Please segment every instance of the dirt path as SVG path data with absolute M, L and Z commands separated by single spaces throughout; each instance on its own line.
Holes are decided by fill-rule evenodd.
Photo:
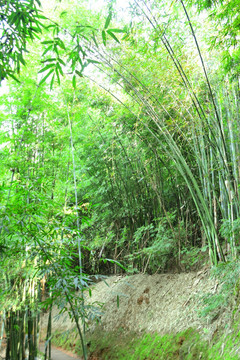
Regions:
M 80 360 L 80 358 L 73 354 L 69 352 L 62 349 L 56 348 L 57 347 L 52 347 L 51 352 L 52 356 L 51 357 L 52 360 L 69 360 L 78 359 Z M 44 343 L 40 344 L 40 351 L 43 352 L 44 352 Z

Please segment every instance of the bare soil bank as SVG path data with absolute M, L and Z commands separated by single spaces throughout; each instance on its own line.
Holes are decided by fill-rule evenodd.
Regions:
M 223 325 L 224 320 L 222 315 L 217 316 L 215 320 L 207 321 L 205 317 L 204 323 L 199 316 L 200 299 L 204 294 L 211 293 L 216 293 L 219 291 L 217 281 L 210 278 L 207 270 L 203 270 L 198 272 L 183 273 L 177 274 L 167 274 L 145 275 L 141 274 L 129 276 L 113 276 L 94 285 L 92 291 L 92 297 L 87 296 L 86 303 L 91 304 L 100 305 L 101 319 L 102 326 L 105 331 L 113 331 L 121 327 L 122 328 L 129 331 L 135 331 L 156 332 L 160 334 L 171 333 L 176 333 L 192 327 L 211 338 L 218 328 Z M 53 330 L 58 332 L 72 329 L 75 325 L 71 321 L 66 314 L 58 315 L 58 309 L 54 307 L 53 316 Z M 45 332 L 47 325 L 47 314 L 42 317 L 42 331 Z M 89 321 L 89 331 L 94 333 L 95 325 L 95 320 Z

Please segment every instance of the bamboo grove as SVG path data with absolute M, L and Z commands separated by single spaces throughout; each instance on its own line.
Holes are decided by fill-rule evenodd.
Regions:
M 1 96 L 0 175 L 1 214 L 0 221 L 0 268 L 1 338 L 4 332 L 7 338 L 7 359 L 24 359 L 27 350 L 29 359 L 36 358 L 39 329 L 39 317 L 43 307 L 57 303 L 61 309 L 70 312 L 77 326 L 86 358 L 84 336 L 88 319 L 98 317 L 98 309 L 85 307 L 84 299 L 91 283 L 89 275 L 144 272 L 151 274 L 176 269 L 180 271 L 188 270 L 208 252 L 211 265 L 236 259 L 239 252 L 239 171 L 239 73 L 236 48 L 239 31 L 229 9 L 237 10 L 235 2 L 231 1 L 226 5 L 200 2 L 162 2 L 133 0 L 129 8 L 130 23 L 117 5 L 112 4 L 101 14 L 73 1 L 56 5 L 58 19 L 47 26 L 38 25 L 39 39 L 29 45 L 30 53 L 24 57 L 18 54 L 18 82 L 9 67 L 4 74 L 14 78 L 7 83 L 6 93 Z M 51 342 L 51 320 L 46 345 Z M 42 15 L 36 18 L 47 22 L 48 18 Z M 45 358 L 52 357 L 46 347 Z M 216 35 L 216 26 L 221 26 L 221 31 Z M 45 297 L 45 282 L 49 296 Z M 81 289 L 80 294 L 76 295 L 75 289 Z M 78 20 L 76 10 L 82 14 Z M 226 28 L 226 18 L 230 25 Z

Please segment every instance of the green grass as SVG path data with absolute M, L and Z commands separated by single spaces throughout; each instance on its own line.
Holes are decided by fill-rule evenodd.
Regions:
M 121 328 L 114 332 L 109 333 L 104 332 L 100 326 L 92 335 L 87 335 L 86 339 L 88 350 L 88 355 L 95 355 L 98 359 L 109 360 L 195 360 L 199 359 L 206 360 L 236 360 L 240 358 L 235 352 L 240 346 L 240 334 L 237 330 L 226 337 L 224 334 L 216 336 L 210 343 L 203 339 L 201 335 L 195 330 L 191 328 L 177 334 L 167 334 L 165 335 L 127 332 Z M 53 339 L 53 343 L 66 349 L 74 351 L 79 355 L 82 355 L 80 343 L 78 339 L 76 330 L 62 334 L 56 334 Z

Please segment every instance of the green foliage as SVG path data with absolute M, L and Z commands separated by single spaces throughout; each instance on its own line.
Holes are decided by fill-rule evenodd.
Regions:
M 153 272 L 167 269 L 171 259 L 180 260 L 181 251 L 186 252 L 192 267 L 197 261 L 202 231 L 207 236 L 212 261 L 217 263 L 217 257 L 222 258 L 218 228 L 213 213 L 213 203 L 217 203 L 215 211 L 227 221 L 232 211 L 234 223 L 238 209 L 237 194 L 235 190 L 233 212 L 228 201 L 229 195 L 225 180 L 233 173 L 237 185 L 238 177 L 236 168 L 237 132 L 230 119 L 223 89 L 219 89 L 217 109 L 211 104 L 210 88 L 200 74 L 201 70 L 197 64 L 197 54 L 184 47 L 187 43 L 187 35 L 181 38 L 181 52 L 173 34 L 180 35 L 181 25 L 176 21 L 168 24 L 163 44 L 158 30 L 165 24 L 165 19 L 159 19 L 159 27 L 150 28 L 146 17 L 143 30 L 137 27 L 142 21 L 136 13 L 135 40 L 134 46 L 122 47 L 115 41 L 108 48 L 116 58 L 114 68 L 98 46 L 98 42 L 102 35 L 98 29 L 103 29 L 105 42 L 106 36 L 121 33 L 121 27 L 111 23 L 117 20 L 111 6 L 105 19 L 94 13 L 90 19 L 88 10 L 84 9 L 77 19 L 74 9 L 60 7 L 59 12 L 59 23 L 49 25 L 43 44 L 43 67 L 37 72 L 43 76 L 40 85 L 49 80 L 51 90 L 57 81 L 58 86 L 67 66 L 72 74 L 51 95 L 42 87 L 34 89 L 34 80 L 25 81 L 18 87 L 18 98 L 7 99 L 5 117 L 8 128 L 16 128 L 10 139 L 12 156 L 8 159 L 8 147 L 2 150 L 7 169 L 14 169 L 14 176 L 3 189 L 6 203 L 10 194 L 8 205 L 13 215 L 15 209 L 20 218 L 22 205 L 17 210 L 15 203 L 25 204 L 25 213 L 31 216 L 39 208 L 42 227 L 45 217 L 49 226 L 56 226 L 55 235 L 59 238 L 61 230 L 69 236 L 77 237 L 75 226 L 78 217 L 82 219 L 81 234 L 85 247 L 85 265 L 92 271 L 114 272 L 118 261 L 122 262 L 130 269 Z M 111 77 L 112 97 L 101 89 L 97 89 L 86 80 L 81 78 L 83 68 L 89 64 L 96 65 Z M 72 169 L 69 161 L 67 116 L 64 106 L 69 108 L 73 131 L 72 135 L 76 157 L 76 175 L 78 203 L 74 209 L 75 196 L 73 183 L 68 176 Z M 173 7 L 171 15 L 173 19 L 186 19 L 182 11 Z M 164 4 L 153 4 L 153 13 L 164 11 Z M 121 107 L 117 101 L 120 90 L 117 84 L 122 84 L 120 96 L 127 107 Z M 200 85 L 190 86 L 190 78 L 198 80 Z M 115 265 L 105 264 L 105 259 L 114 259 Z M 213 73 L 215 86 L 219 86 L 219 78 Z M 214 120 L 217 113 L 221 114 L 220 124 Z M 174 60 L 172 66 L 166 59 L 170 54 Z M 236 253 L 236 245 L 231 241 L 232 254 Z M 223 160 L 225 156 L 229 166 L 224 167 Z M 89 43 L 94 44 L 88 57 Z M 31 93 L 36 93 L 35 99 L 30 100 Z M 24 162 L 31 162 L 28 168 L 23 166 Z M 145 33 L 149 38 L 150 42 L 145 42 Z M 70 83 L 75 87 L 74 96 Z M 198 230 L 201 219 L 202 230 Z M 34 144 L 35 150 L 31 149 L 30 144 Z M 64 228 L 60 230 L 63 218 Z M 21 142 L 25 145 L 18 149 Z M 176 62 L 182 65 L 176 68 Z M 236 113 L 233 106 L 231 113 Z M 217 144 L 220 137 L 223 141 Z M 95 77 L 95 69 L 91 76 Z
M 181 253 L 181 265 L 183 265 L 184 269 L 188 271 L 191 270 L 195 270 L 200 268 L 207 263 L 208 263 L 208 254 L 207 249 L 208 251 L 208 246 L 206 246 L 201 248 L 193 247 L 189 248 L 185 247 L 182 248 Z
M 10 77 L 16 80 L 14 75 L 15 71 L 19 74 L 21 66 L 26 64 L 25 59 L 25 54 L 27 51 L 27 43 L 29 40 L 33 40 L 39 37 L 42 33 L 44 26 L 41 21 L 46 19 L 39 9 L 40 4 L 40 0 L 26 0 L 23 2 L 20 0 L 13 0 L 9 1 L 0 1 L 0 11 L 1 45 L 0 68 L 0 82 L 4 79 Z
M 234 239 L 234 240 L 238 245 L 239 241 L 239 237 L 240 223 L 240 218 L 238 218 L 234 220 L 228 219 L 224 219 L 222 220 L 222 224 L 220 230 L 220 232 L 223 238 L 224 238 L 228 241 L 227 242 L 231 244 L 231 240 Z
M 134 252 L 132 256 L 127 255 L 127 257 L 130 261 L 133 257 L 135 260 L 140 259 L 143 261 L 143 259 L 147 258 L 150 264 L 146 263 L 145 271 L 147 270 L 151 273 L 158 271 L 164 271 L 167 267 L 171 260 L 174 267 L 174 258 L 176 263 L 177 247 L 177 240 L 175 237 L 175 233 L 173 229 L 169 228 L 169 222 L 173 222 L 175 215 L 174 213 L 172 214 L 168 214 L 167 218 L 163 217 L 155 220 L 155 224 L 151 223 L 152 224 L 138 228 L 134 234 L 133 238 L 133 242 L 134 248 L 137 248 L 139 250 Z
M 167 334 L 163 336 L 156 334 L 144 334 L 130 333 L 126 334 L 125 329 L 121 328 L 114 332 L 106 333 L 100 327 L 96 333 L 87 336 L 87 340 L 89 348 L 89 355 L 93 357 L 101 356 L 105 359 L 129 359 L 133 360 L 138 359 L 157 359 L 161 360 L 189 359 L 187 360 L 203 359 L 210 360 L 221 359 L 238 360 L 238 341 L 237 330 L 233 333 L 229 333 L 227 338 L 225 334 L 219 334 L 218 338 L 214 338 L 210 343 L 203 339 L 201 335 L 196 331 L 190 328 L 177 334 Z M 78 355 L 81 355 L 78 342 L 75 337 L 74 332 L 70 334 L 56 334 L 53 339 L 54 344 L 78 353 Z
M 201 299 L 202 304 L 199 310 L 200 316 L 204 317 L 212 321 L 225 311 L 230 317 L 235 312 L 238 306 L 239 300 L 239 288 L 240 270 L 240 266 L 239 261 L 230 261 L 232 262 L 223 263 L 212 269 L 212 275 L 217 281 L 218 292 L 214 292 L 204 295 Z
M 17 81 L 20 81 L 15 77 L 15 73 L 19 74 L 22 65 L 26 66 L 26 53 L 28 53 L 27 44 L 31 41 L 38 39 L 42 40 L 45 35 L 48 39 L 41 41 L 44 47 L 42 64 L 44 64 L 39 73 L 44 73 L 42 78 L 39 83 L 41 86 L 51 75 L 50 86 L 51 90 L 56 79 L 59 86 L 67 64 L 71 69 L 73 86 L 76 87 L 76 75 L 81 77 L 83 71 L 89 63 L 99 63 L 94 59 L 88 58 L 91 52 L 89 49 L 93 41 L 98 48 L 97 35 L 99 31 L 96 27 L 96 23 L 83 25 L 83 23 L 79 24 L 79 17 L 72 26 L 66 26 L 66 20 L 69 16 L 69 11 L 62 11 L 59 15 L 59 23 L 47 18 L 40 9 L 41 5 L 41 0 L 27 0 L 23 2 L 20 0 L 7 1 L 1 1 L 0 5 L 1 9 L 1 20 L 0 22 L 2 35 L 0 65 L 0 82 L 10 77 Z M 113 16 L 110 10 L 102 32 L 102 41 L 106 47 L 106 33 L 119 44 L 120 42 L 115 33 L 126 32 L 120 29 L 107 29 Z
M 86 273 L 148 272 L 153 273 L 181 267 L 181 260 L 187 270 L 192 269 L 205 260 L 202 247 L 206 241 L 212 264 L 237 257 L 239 237 L 239 86 L 220 71 L 221 54 L 216 51 L 207 54 L 205 39 L 214 36 L 225 52 L 228 69 L 234 76 L 238 75 L 238 15 L 234 16 L 239 6 L 234 0 L 215 7 L 214 1 L 199 1 L 199 7 L 210 8 L 222 28 L 218 35 L 213 34 L 210 21 L 200 31 L 201 21 L 194 14 L 195 8 L 187 9 L 174 3 L 152 2 L 151 10 L 133 7 L 131 11 L 132 24 L 128 29 L 113 5 L 108 7 L 106 16 L 98 14 L 79 4 L 72 8 L 61 6 L 56 14 L 57 23 L 46 19 L 38 9 L 39 1 L 14 1 L 1 4 L 3 40 L 0 78 L 10 77 L 24 65 L 18 83 L 8 82 L 9 91 L 2 97 L 0 151 L 1 166 L 0 173 L 1 212 L 0 217 L 0 275 L 1 303 L 10 311 L 20 311 L 25 302 L 34 303 L 34 298 L 23 299 L 23 290 L 46 275 L 52 294 L 46 305 L 56 302 L 67 312 L 67 303 L 73 304 L 71 316 L 84 322 L 90 312 L 84 306 L 84 292 L 89 290 L 89 278 Z M 230 303 L 233 289 L 238 293 L 239 268 L 227 263 L 225 267 L 217 268 L 224 280 L 220 293 L 204 298 L 203 316 L 213 318 Z M 174 340 L 167 338 L 159 343 L 172 357 L 179 350 Z M 150 356 L 148 352 L 150 339 L 146 338 L 139 346 L 139 357 Z M 120 45 L 119 35 L 127 29 L 126 42 Z M 25 55 L 28 40 L 36 40 L 31 46 L 29 56 Z M 227 257 L 222 250 L 222 237 L 227 240 Z M 81 289 L 81 296 L 76 296 L 75 288 Z M 16 287 L 20 292 L 14 297 Z
M 214 30 L 211 32 L 209 42 L 211 51 L 216 49 L 220 52 L 222 60 L 222 64 L 225 72 L 230 75 L 231 78 L 237 79 L 239 76 L 240 67 L 239 69 L 239 50 L 238 46 L 239 40 L 239 14 L 240 6 L 238 0 L 233 0 L 229 1 L 223 0 L 219 2 L 214 0 L 208 0 L 196 1 L 190 0 L 189 3 L 197 6 L 200 12 L 204 12 L 207 8 L 209 10 L 208 14 L 208 18 L 213 25 Z

